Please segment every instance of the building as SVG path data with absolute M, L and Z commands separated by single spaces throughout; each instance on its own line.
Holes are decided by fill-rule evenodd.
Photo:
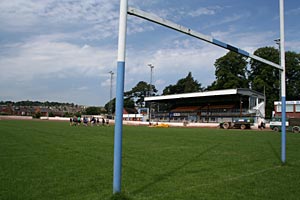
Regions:
M 291 118 L 300 118 L 300 100 L 296 101 L 286 101 L 286 117 Z M 274 111 L 273 116 L 276 117 L 281 117 L 282 108 L 281 104 L 282 105 L 281 101 L 275 101 L 274 104 Z
M 159 96 L 146 97 L 145 101 L 150 103 L 151 111 L 151 121 L 157 121 L 180 122 L 184 121 L 197 122 L 216 122 L 231 121 L 235 118 L 244 117 L 252 117 L 255 121 L 260 117 L 265 117 L 265 98 L 264 94 L 248 89 L 241 88 L 237 89 L 232 89 L 220 90 L 201 92 L 178 94 Z
M 143 115 L 139 113 L 136 109 L 132 108 L 124 108 L 123 111 L 123 120 L 128 121 L 142 121 L 143 119 Z
M 0 115 L 12 115 L 14 110 L 13 109 L 11 105 L 0 105 Z

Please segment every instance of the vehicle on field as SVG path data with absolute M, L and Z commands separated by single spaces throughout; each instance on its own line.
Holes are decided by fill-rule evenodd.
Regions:
M 254 123 L 254 119 L 252 118 L 234 118 L 230 121 L 227 121 L 220 123 L 220 128 L 229 129 L 235 128 L 238 129 L 242 129 L 242 130 L 246 129 L 250 129 L 251 127 Z
M 299 133 L 300 131 L 300 100 L 296 100 L 294 101 L 286 101 L 286 114 L 285 112 L 286 118 L 286 130 L 289 131 L 296 133 Z M 281 131 L 282 126 L 281 122 L 282 108 L 282 102 L 280 101 L 275 101 L 274 104 L 273 118 L 270 122 L 270 128 L 275 131 Z
M 300 131 L 300 118 L 287 118 L 286 123 L 286 130 L 295 133 L 299 133 Z M 281 131 L 282 127 L 282 123 L 281 118 L 273 118 L 270 122 L 270 128 L 276 132 Z

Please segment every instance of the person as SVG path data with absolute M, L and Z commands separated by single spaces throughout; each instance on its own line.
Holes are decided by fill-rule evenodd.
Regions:
M 109 126 L 109 119 L 107 117 L 106 121 L 106 125 Z
M 95 125 L 96 121 L 95 117 L 93 116 L 91 120 L 91 124 L 92 126 Z
M 70 122 L 70 126 L 74 125 L 73 124 L 73 121 L 72 116 L 69 120 Z
M 78 116 L 77 123 L 77 125 L 80 125 L 81 123 L 81 118 L 82 117 Z
M 78 117 L 74 116 L 72 122 L 73 120 L 73 124 L 72 125 L 76 126 L 78 121 L 77 122 L 77 118 Z
M 258 127 L 261 131 L 264 127 L 265 129 L 265 125 L 264 120 L 263 118 L 258 118 Z
M 262 117 L 261 124 L 261 128 L 264 129 L 265 127 L 265 122 L 263 118 Z
M 105 120 L 106 119 L 102 118 L 102 123 L 103 127 L 105 124 Z
M 83 120 L 84 125 L 87 126 L 88 126 L 88 118 L 86 117 L 84 117 Z
M 100 122 L 98 116 L 97 118 L 97 122 L 96 120 L 97 125 L 98 127 Z

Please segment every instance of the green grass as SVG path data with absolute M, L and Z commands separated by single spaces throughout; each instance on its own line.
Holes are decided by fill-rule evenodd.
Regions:
M 280 159 L 280 134 L 269 131 L 250 131 L 209 129 L 197 128 L 156 128 L 124 126 L 123 137 L 123 161 L 122 190 L 124 199 L 139 200 L 158 200 L 229 199 L 299 199 L 300 193 L 300 134 L 287 133 L 287 164 L 282 166 Z M 70 199 L 102 199 L 112 199 L 113 149 L 113 141 L 114 127 L 70 127 L 67 122 L 27 121 L 10 121 L 0 120 L 0 199 L 25 200 L 40 199 L 59 199 L 63 200 Z

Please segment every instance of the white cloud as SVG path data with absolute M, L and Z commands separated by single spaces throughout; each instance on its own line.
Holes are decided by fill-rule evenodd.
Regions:
M 90 89 L 86 86 L 82 86 L 82 87 L 77 88 L 77 90 L 82 91 Z
M 300 13 L 300 7 L 296 7 L 298 8 L 294 8 L 285 12 L 286 15 L 299 15 Z
M 0 21 L 1 25 L 0 30 L 19 32 L 34 32 L 38 34 L 45 31 L 54 32 L 65 32 L 74 37 L 86 40 L 104 39 L 108 37 L 116 37 L 117 33 L 117 27 L 119 14 L 118 13 L 118 1 L 100 0 L 96 0 L 76 1 L 72 0 L 68 1 L 50 0 L 41 1 L 27 0 L 11 0 L 9 1 L 0 1 Z
M 185 12 L 189 15 L 193 17 L 197 17 L 203 15 L 212 15 L 216 14 L 216 13 L 220 8 L 221 7 L 216 7 L 210 8 L 202 7 L 200 8 L 199 8 L 195 10 L 189 11 L 191 12 Z
M 20 30 L 25 28 L 23 27 L 29 27 L 35 25 L 39 20 L 37 14 L 38 13 L 43 9 L 44 5 L 44 0 L 43 2 L 41 1 L 35 2 L 31 0 L 12 0 L 8 1 L 0 1 L 0 19 L 1 25 L 2 23 L 1 29 L 18 29 Z
M 181 42 L 179 41 L 174 41 L 174 46 L 169 48 L 159 48 L 153 51 L 148 50 L 137 52 L 130 50 L 126 63 L 126 84 L 128 89 L 129 89 L 141 80 L 149 82 L 150 78 L 150 69 L 147 65 L 150 63 L 154 65 L 153 76 L 153 82 L 157 84 L 156 87 L 161 92 L 167 85 L 176 83 L 178 79 L 185 77 L 191 71 L 196 80 L 197 80 L 203 85 L 211 84 L 214 79 L 214 71 L 215 69 L 213 65 L 216 59 L 224 55 L 226 51 L 208 44 L 204 44 L 199 41 L 200 45 L 195 42 L 195 39 L 186 39 Z
M 104 77 L 104 81 L 101 82 L 101 86 L 106 87 L 110 87 L 111 83 L 111 75 L 109 73 L 108 71 L 107 73 L 102 76 L 106 76 Z M 112 87 L 115 87 L 116 75 L 116 74 L 114 71 L 112 83 Z
M 244 17 L 244 14 L 233 14 L 233 15 L 225 17 L 224 17 L 221 19 L 213 23 L 210 23 L 210 24 L 206 26 L 206 28 L 214 26 L 214 27 L 223 25 L 224 24 L 232 23 L 241 19 Z
M 65 42 L 58 42 L 48 39 L 51 38 L 46 36 L 32 39 L 24 43 L 18 44 L 8 51 L 11 53 L 1 58 L 0 62 L 2 73 L 0 74 L 1 80 L 9 80 L 13 79 L 22 80 L 32 80 L 34 77 L 44 75 L 44 76 L 51 75 L 51 76 L 55 75 L 59 77 L 66 76 L 72 76 L 80 74 L 80 76 L 93 76 L 97 73 L 100 77 L 105 72 L 109 70 L 116 59 L 116 52 L 114 49 L 110 49 L 93 47 L 87 45 L 81 46 Z
M 80 23 L 87 23 L 91 24 L 102 23 L 106 23 L 118 19 L 117 5 L 117 1 L 97 0 L 99 1 L 91 0 L 87 0 L 85 1 L 56 1 L 48 2 L 45 6 L 43 11 L 39 13 L 39 15 L 48 18 L 52 21 L 57 22 L 78 23 L 80 19 Z
M 258 48 L 272 45 L 271 46 L 275 45 L 274 39 L 276 39 L 276 32 L 271 31 L 253 32 L 240 32 L 234 29 L 230 29 L 227 31 L 220 31 L 212 32 L 212 36 L 217 39 L 242 49 L 250 52 L 251 53 Z
M 285 43 L 285 47 L 288 48 L 285 50 L 297 51 L 295 52 L 300 52 L 300 42 L 298 41 L 288 41 Z
M 26 25 L 31 19 L 32 22 L 39 21 L 41 17 L 46 17 L 49 21 L 60 22 L 58 23 L 65 22 L 71 23 L 74 22 L 78 23 L 79 21 L 87 23 L 106 22 L 115 19 L 118 15 L 118 1 L 98 0 L 90 0 L 80 1 L 70 0 L 68 1 L 50 0 L 37 1 L 33 0 L 12 0 L 8 1 L 0 1 L 1 18 L 12 19 L 9 24 L 14 23 L 21 24 L 23 21 Z M 20 19 L 20 21 L 15 21 L 16 18 Z

